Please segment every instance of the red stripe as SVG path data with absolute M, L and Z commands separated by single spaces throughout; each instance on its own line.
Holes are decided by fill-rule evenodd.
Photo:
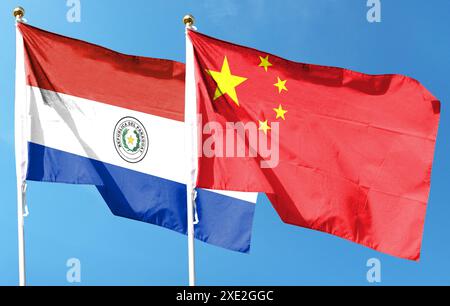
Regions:
M 174 61 L 125 55 L 89 43 L 55 34 L 24 24 L 20 24 L 19 28 L 23 36 L 26 56 L 27 78 L 28 85 L 79 97 L 150 114 L 184 122 L 184 93 L 185 65 Z

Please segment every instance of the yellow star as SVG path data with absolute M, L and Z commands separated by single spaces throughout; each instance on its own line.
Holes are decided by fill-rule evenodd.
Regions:
M 129 144 L 132 145 L 133 145 L 134 141 L 134 140 L 133 136 L 130 135 L 127 139 Z
M 260 56 L 259 57 L 261 61 L 261 64 L 260 62 L 259 67 L 264 67 L 264 68 L 266 72 L 268 71 L 268 67 L 274 66 L 269 62 L 269 57 L 268 55 L 264 58 Z
M 271 128 L 268 124 L 268 120 L 263 121 L 259 121 L 259 130 L 264 132 L 264 134 L 267 134 L 267 131 L 270 130 L 271 130 Z
M 278 81 L 274 86 L 278 87 L 279 93 L 283 92 L 281 91 L 283 90 L 288 91 L 287 86 L 286 88 L 286 84 L 287 80 L 282 81 L 278 76 Z
M 281 119 L 285 120 L 285 115 L 287 112 L 287 110 L 284 110 L 281 104 L 280 104 L 278 108 L 276 108 L 272 109 L 276 112 L 276 119 L 283 118 Z
M 248 79 L 247 78 L 236 76 L 231 74 L 230 68 L 228 62 L 227 57 L 225 57 L 221 71 L 219 72 L 208 70 L 208 72 L 212 77 L 217 84 L 217 88 L 215 92 L 214 99 L 215 100 L 222 96 L 222 95 L 227 94 L 239 107 L 239 103 L 236 91 L 236 87 Z

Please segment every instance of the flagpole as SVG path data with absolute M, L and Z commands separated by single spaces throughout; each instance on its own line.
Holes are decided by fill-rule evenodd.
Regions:
M 188 30 L 195 30 L 194 23 L 194 17 L 191 15 L 187 15 L 182 19 L 185 25 L 186 35 L 186 62 L 185 107 L 185 145 L 187 165 L 187 222 L 188 250 L 189 284 L 189 286 L 195 286 L 195 240 L 194 215 L 196 192 L 195 190 L 197 177 L 198 160 L 197 137 L 197 127 L 196 92 L 195 85 L 194 64 L 193 47 L 188 35 Z
M 17 24 L 24 21 L 25 10 L 21 7 L 17 7 L 12 11 L 16 21 L 16 86 L 15 103 L 15 144 L 16 166 L 17 192 L 17 206 L 18 228 L 18 255 L 19 277 L 19 286 L 26 286 L 25 257 L 24 220 L 24 218 L 27 213 L 25 198 L 26 196 L 26 170 L 27 166 L 26 129 L 26 108 L 27 102 L 26 98 L 25 77 L 25 68 L 24 55 L 23 38 L 17 26 Z

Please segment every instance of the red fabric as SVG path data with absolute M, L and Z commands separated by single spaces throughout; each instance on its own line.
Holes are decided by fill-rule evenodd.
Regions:
M 82 41 L 55 34 L 21 23 L 19 28 L 23 36 L 26 55 L 27 81 L 29 85 L 112 105 L 184 122 L 184 97 L 185 65 L 174 61 L 126 55 Z M 41 68 L 45 66 L 45 71 Z
M 190 30 L 189 35 L 195 51 L 198 104 L 203 124 L 214 121 L 224 124 L 228 122 L 255 122 L 268 120 L 269 125 L 279 121 L 280 157 L 278 166 L 271 169 L 261 169 L 259 162 L 263 157 L 200 157 L 198 186 L 204 188 L 267 193 L 270 200 L 284 222 L 329 233 L 395 256 L 413 260 L 419 260 L 423 228 L 430 187 L 430 177 L 440 113 L 440 102 L 415 80 L 401 75 L 368 75 L 344 69 L 292 62 L 260 51 L 217 40 Z M 243 77 L 248 79 L 235 88 L 239 102 L 239 107 L 227 93 L 214 100 L 217 85 L 209 71 L 220 71 L 226 55 L 232 75 Z M 286 111 L 285 120 L 276 119 L 274 110 L 281 104 Z M 279 92 L 275 85 L 278 77 L 286 82 L 287 91 Z M 268 54 L 271 65 L 266 72 L 259 64 Z

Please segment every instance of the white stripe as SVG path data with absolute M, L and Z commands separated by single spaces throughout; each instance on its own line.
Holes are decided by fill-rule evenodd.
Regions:
M 252 192 L 244 192 L 232 191 L 214 190 L 206 189 L 206 190 L 227 196 L 235 198 L 246 201 L 252 203 L 256 203 L 257 201 L 257 199 L 258 193 Z
M 184 122 L 169 119 L 90 100 L 29 86 L 28 87 L 30 100 L 31 134 L 28 140 L 37 144 L 110 164 L 184 184 L 186 183 L 185 153 L 184 140 L 185 135 Z M 149 140 L 149 149 L 144 159 L 138 163 L 130 163 L 122 159 L 116 151 L 113 134 L 116 125 L 123 117 L 133 117 L 139 120 L 144 126 L 147 132 Z M 231 192 L 216 191 L 219 193 L 256 204 L 257 193 Z

